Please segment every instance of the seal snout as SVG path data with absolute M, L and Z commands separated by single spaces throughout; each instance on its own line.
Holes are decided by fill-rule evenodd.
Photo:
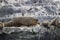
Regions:
M 0 22 L 0 28 L 1 30 L 4 26 L 4 23 Z

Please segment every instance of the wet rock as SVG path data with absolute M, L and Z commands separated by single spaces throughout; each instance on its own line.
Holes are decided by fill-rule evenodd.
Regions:
M 45 27 L 48 28 L 52 28 L 53 29 L 57 27 L 58 28 L 60 28 L 60 18 L 55 18 L 50 21 L 45 21 L 41 23 L 40 24 Z
M 60 28 L 60 18 L 56 18 L 53 20 L 52 21 L 50 24 L 51 25 L 56 26 L 54 27 Z
M 48 27 L 49 23 L 48 25 L 49 22 L 47 21 L 45 21 L 41 23 L 41 25 L 47 28 L 50 28 Z

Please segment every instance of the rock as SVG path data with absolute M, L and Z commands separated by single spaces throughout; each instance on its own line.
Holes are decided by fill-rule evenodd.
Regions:
M 47 28 L 49 28 L 49 21 L 45 21 L 39 24 L 41 24 L 41 25 Z
M 60 19 L 59 18 L 55 18 L 50 21 L 45 21 L 41 23 L 41 25 L 47 28 L 50 28 L 51 26 L 56 27 L 60 27 Z
M 52 25 L 56 26 L 58 21 L 57 20 L 56 18 L 50 22 L 50 25 Z
M 56 18 L 53 20 L 52 21 L 50 25 L 52 25 L 56 27 L 60 27 L 60 18 Z

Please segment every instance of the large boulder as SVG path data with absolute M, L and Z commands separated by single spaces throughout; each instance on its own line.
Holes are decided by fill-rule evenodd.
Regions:
M 45 21 L 39 24 L 43 26 L 45 26 L 43 27 L 49 28 L 49 21 Z
M 60 19 L 59 18 L 55 18 L 50 21 L 45 21 L 41 23 L 41 25 L 47 28 L 50 28 L 51 26 L 56 27 L 60 27 Z
M 60 26 L 60 18 L 56 18 L 53 20 L 52 21 L 50 25 L 52 25 L 59 28 Z

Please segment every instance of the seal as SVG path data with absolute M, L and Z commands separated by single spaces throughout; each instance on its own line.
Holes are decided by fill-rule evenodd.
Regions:
M 40 24 L 37 19 L 30 17 L 20 17 L 18 18 L 14 18 L 11 20 L 7 22 L 1 23 L 0 22 L 0 27 L 13 27 L 14 25 L 14 27 L 27 26 L 27 27 L 37 25 L 35 24 Z

